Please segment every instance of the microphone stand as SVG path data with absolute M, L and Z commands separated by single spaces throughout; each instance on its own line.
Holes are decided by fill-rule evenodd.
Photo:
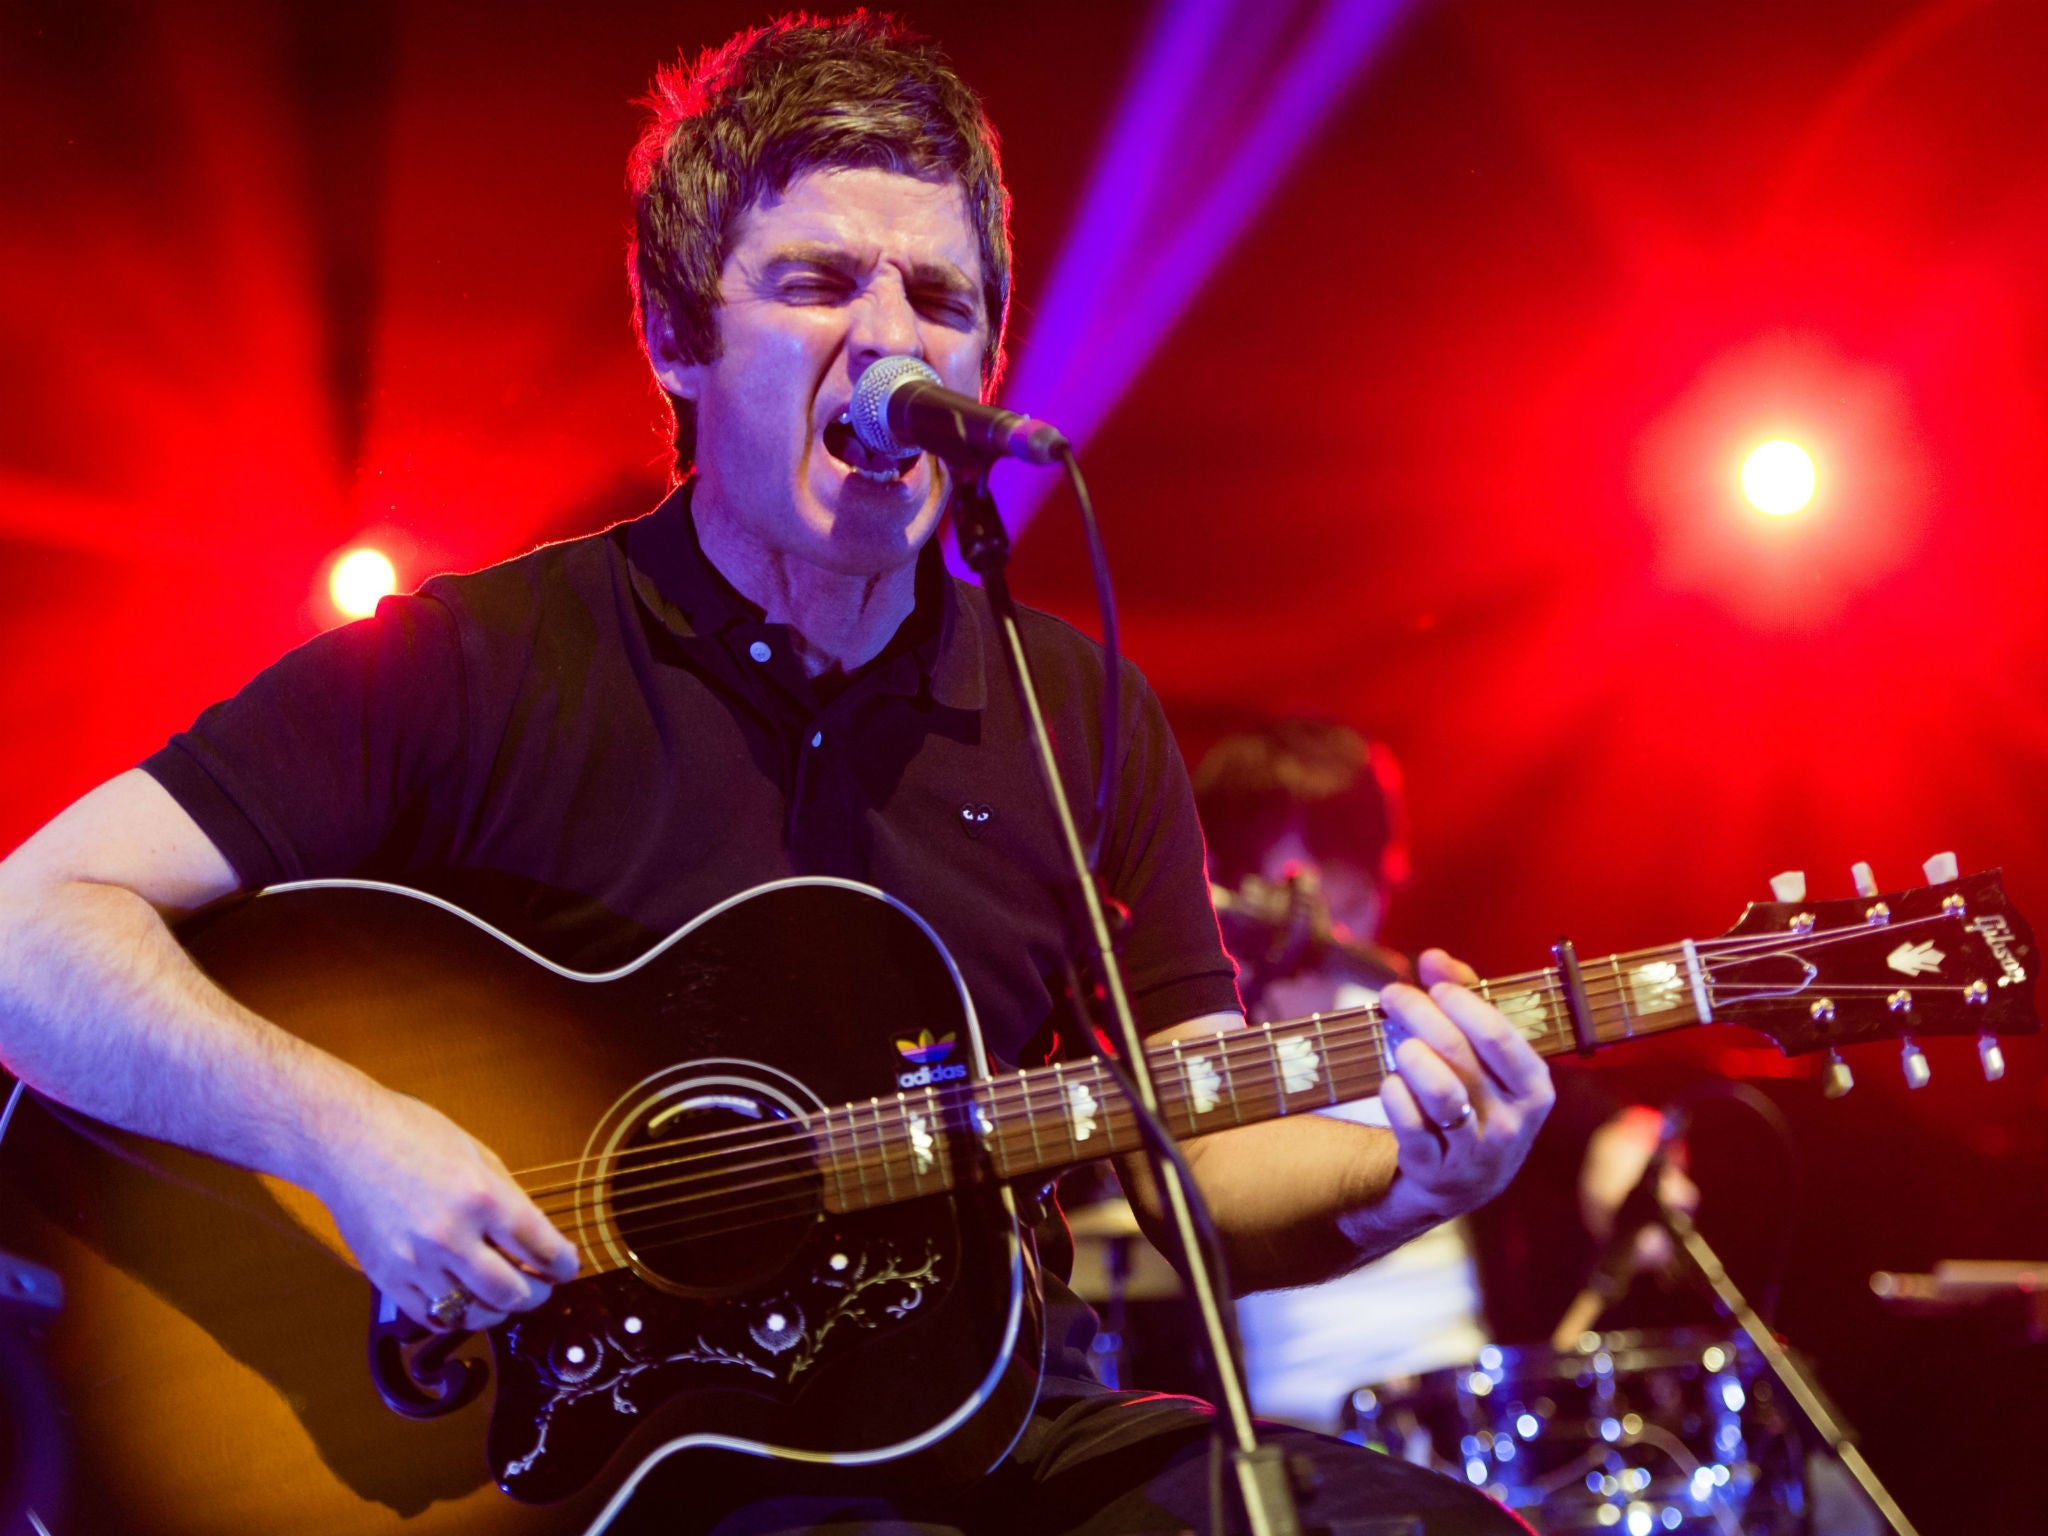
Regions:
M 1731 1279 L 1714 1250 L 1707 1243 L 1685 1210 L 1659 1197 L 1659 1219 L 1670 1232 L 1693 1272 L 1710 1290 L 1718 1310 L 1747 1336 L 1774 1375 L 1778 1378 L 1829 1451 L 1848 1472 L 1873 1510 L 1899 1536 L 1919 1536 L 1914 1526 L 1868 1464 L 1824 1398 L 1817 1383 L 1786 1350 Z
M 1740 1328 L 1832 1455 L 1847 1470 L 1874 1511 L 1899 1536 L 1919 1536 L 1915 1528 L 1878 1479 L 1826 1401 L 1818 1385 L 1785 1348 L 1730 1277 L 1717 1254 L 1699 1232 L 1689 1212 L 1666 1197 L 1661 1180 L 1672 1147 L 1685 1133 L 1691 1112 L 1677 1103 L 1665 1107 L 1659 1140 L 1637 1182 L 1618 1209 L 1609 1242 L 1552 1335 L 1550 1346 L 1561 1354 L 1577 1348 L 1580 1336 L 1594 1327 L 1603 1311 L 1626 1292 L 1635 1272 L 1633 1251 L 1636 1235 L 1646 1227 L 1660 1226 L 1670 1234 L 1690 1273 L 1708 1289 L 1717 1311 Z
M 951 507 L 962 560 L 981 578 L 989 606 L 1003 637 L 1007 668 L 1036 750 L 1041 775 L 1070 860 L 1085 914 L 1092 960 L 1113 1020 L 1149 1162 L 1172 1216 L 1218 1382 L 1220 1404 L 1232 1441 L 1232 1458 L 1251 1536 L 1302 1536 L 1284 1453 L 1257 1441 L 1228 1309 L 1229 1293 L 1202 1243 L 1195 1213 L 1196 1191 L 1185 1180 L 1171 1134 L 1160 1119 L 1158 1095 L 1115 954 L 1108 916 L 1074 819 L 1040 707 L 1005 574 L 1011 544 L 987 485 L 990 460 L 953 462 L 956 481 Z

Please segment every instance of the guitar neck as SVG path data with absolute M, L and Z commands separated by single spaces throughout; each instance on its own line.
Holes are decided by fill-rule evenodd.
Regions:
M 1005 1074 L 951 1093 L 933 1087 L 836 1109 L 813 1118 L 827 1170 L 826 1201 L 839 1210 L 863 1209 L 952 1188 L 960 1174 L 940 1132 L 957 1118 L 963 1095 L 987 1165 L 997 1179 L 1028 1179 L 1141 1146 L 1136 1116 L 1107 1065 L 1092 1058 Z M 1177 1136 L 1192 1136 L 1372 1097 L 1394 1068 L 1392 1050 L 1400 1035 L 1376 1003 L 1152 1048 L 1147 1051 L 1164 1122 Z M 1547 1057 L 1603 1045 L 1711 1020 L 1704 975 L 1690 940 L 1679 945 L 1576 962 L 1576 982 L 1563 966 L 1483 981 L 1475 989 L 1502 1011 L 1538 1052 Z

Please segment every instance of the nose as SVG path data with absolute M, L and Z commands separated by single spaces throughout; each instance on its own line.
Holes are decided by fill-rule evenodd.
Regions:
M 877 358 L 894 355 L 924 356 L 923 340 L 916 311 L 899 277 L 892 273 L 879 274 L 853 302 L 849 319 L 848 345 L 851 376 L 856 378 Z

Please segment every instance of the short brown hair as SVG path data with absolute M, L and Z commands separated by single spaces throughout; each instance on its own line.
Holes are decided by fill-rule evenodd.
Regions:
M 1349 727 L 1322 719 L 1285 719 L 1222 740 L 1205 755 L 1193 773 L 1193 786 L 1215 880 L 1233 888 L 1259 869 L 1269 846 L 1294 830 L 1319 860 L 1343 858 L 1372 874 L 1384 889 L 1405 881 L 1408 865 L 1400 773 L 1391 751 Z
M 1000 373 L 1010 290 L 1009 197 L 1002 180 L 997 136 L 976 95 L 954 73 L 937 47 L 892 17 L 860 11 L 832 21 L 797 13 L 742 32 L 694 61 L 661 68 L 642 104 L 650 115 L 627 166 L 635 221 L 628 262 L 636 325 L 643 340 L 649 305 L 661 308 L 686 358 L 701 363 L 719 355 L 720 275 L 739 216 L 807 172 L 821 168 L 884 169 L 931 180 L 958 178 L 979 240 L 988 335 L 982 363 L 983 388 L 992 389 Z M 671 396 L 678 474 L 695 460 L 695 407 Z

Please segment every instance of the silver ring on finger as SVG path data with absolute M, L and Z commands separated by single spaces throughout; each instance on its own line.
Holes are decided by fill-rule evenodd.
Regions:
M 1435 1122 L 1437 1130 L 1446 1134 L 1465 1125 L 1473 1118 L 1474 1112 L 1472 1104 L 1468 1101 L 1462 1103 L 1456 1114 L 1446 1121 Z
M 470 1291 L 458 1284 L 433 1302 L 426 1311 L 429 1319 L 440 1328 L 451 1329 L 459 1326 L 476 1299 Z

